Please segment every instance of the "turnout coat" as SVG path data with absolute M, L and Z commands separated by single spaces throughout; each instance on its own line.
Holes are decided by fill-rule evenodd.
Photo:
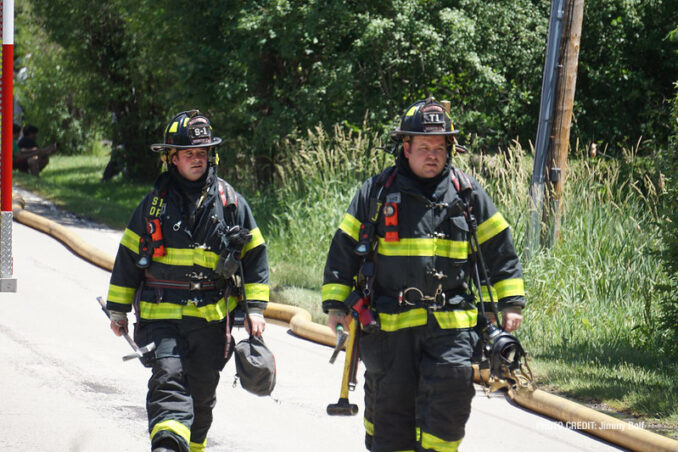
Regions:
M 468 222 L 463 214 L 462 198 L 453 181 L 453 177 L 465 178 L 472 188 L 468 201 L 477 224 L 477 235 L 487 268 L 494 298 L 500 310 L 510 306 L 524 306 L 525 302 L 521 267 L 513 245 L 508 223 L 498 211 L 486 192 L 473 178 L 447 166 L 440 181 L 428 195 L 423 192 L 420 183 L 393 167 L 366 181 L 351 202 L 332 240 L 324 272 L 324 284 L 322 288 L 323 309 L 348 309 L 342 304 L 355 287 L 355 279 L 363 259 L 355 252 L 362 226 L 374 220 L 376 227 L 374 261 L 376 269 L 371 286 L 371 304 L 377 315 L 382 331 L 393 331 L 427 324 L 427 309 L 434 303 L 433 315 L 441 328 L 473 328 L 477 323 L 477 310 L 468 284 L 472 269 Z M 377 203 L 376 219 L 370 220 L 370 202 Z M 383 185 L 392 171 L 398 171 L 389 188 Z M 483 301 L 489 301 L 487 290 L 483 285 Z M 419 293 L 430 299 L 422 301 Z M 394 228 L 393 211 L 396 215 Z
M 241 256 L 244 272 L 244 289 L 250 311 L 263 312 L 269 299 L 268 265 L 265 242 L 246 200 L 221 179 L 212 184 L 199 208 L 192 211 L 184 207 L 198 198 L 188 200 L 175 184 L 166 182 L 172 176 L 165 172 L 156 183 L 153 191 L 144 198 L 133 214 L 123 234 L 112 273 L 107 300 L 107 310 L 129 312 L 135 304 L 138 318 L 142 320 L 180 320 L 184 318 L 197 318 L 212 322 L 222 321 L 237 305 L 238 300 L 231 281 L 226 281 L 215 271 L 220 257 L 226 251 L 217 232 L 219 209 L 227 227 L 238 225 L 251 231 L 252 238 L 242 249 Z M 148 217 L 160 219 L 165 255 L 152 257 L 149 268 L 140 268 L 137 264 L 140 258 L 140 242 L 147 231 Z M 148 287 L 148 281 L 154 281 L 153 287 Z M 163 281 L 168 281 L 167 288 L 162 287 Z

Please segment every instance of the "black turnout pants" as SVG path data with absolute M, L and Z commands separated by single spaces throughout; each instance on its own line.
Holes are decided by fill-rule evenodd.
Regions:
M 441 329 L 430 313 L 427 325 L 390 332 L 382 332 L 361 335 L 360 344 L 361 358 L 366 366 L 365 381 L 365 410 L 366 446 L 369 451 L 454 450 L 465 434 L 465 425 L 469 417 L 474 390 L 471 358 L 478 341 L 478 334 L 473 330 Z
M 219 373 L 225 365 L 226 322 L 209 322 L 199 319 L 140 322 L 134 335 L 140 346 L 154 341 L 156 345 L 155 356 L 150 359 L 148 364 L 152 367 L 152 374 L 148 382 L 147 404 L 146 404 L 152 445 L 173 439 L 182 451 L 189 452 L 189 443 L 203 444 L 212 422 L 212 411 L 216 403 L 216 390 L 220 377 Z

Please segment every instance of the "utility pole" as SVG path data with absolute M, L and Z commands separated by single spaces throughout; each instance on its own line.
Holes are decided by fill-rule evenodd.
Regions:
M 530 188 L 530 196 L 526 251 L 528 258 L 539 250 L 543 232 L 542 225 L 544 220 L 552 224 L 549 243 L 551 247 L 559 238 L 562 212 L 562 196 L 564 187 L 575 86 L 584 6 L 584 0 L 554 0 L 552 4 L 541 97 L 540 109 L 536 140 L 532 182 Z M 548 177 L 548 194 L 545 190 Z
M 558 67 L 558 57 L 562 32 L 562 21 L 564 13 L 563 9 L 565 0 L 553 0 L 551 7 L 547 45 L 542 84 L 541 97 L 536 139 L 532 179 L 530 189 L 530 199 L 528 209 L 529 213 L 528 218 L 526 253 L 528 258 L 537 253 L 540 246 L 540 240 L 542 228 L 542 219 L 544 207 L 545 189 L 545 165 L 550 142 L 550 135 L 552 127 L 552 116 L 554 108 L 554 101 Z
M 584 8 L 584 0 L 566 0 L 560 63 L 561 69 L 558 76 L 552 137 L 553 141 L 548 163 L 550 208 L 549 214 L 551 227 L 550 245 L 554 246 L 560 238 L 562 207 L 562 199 L 567 173 L 567 164 L 573 108 L 576 84 L 578 63 Z

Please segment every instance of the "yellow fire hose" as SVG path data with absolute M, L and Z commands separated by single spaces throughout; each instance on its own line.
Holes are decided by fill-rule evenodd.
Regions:
M 509 397 L 518 404 L 528 409 L 560 421 L 567 427 L 585 431 L 620 446 L 636 451 L 678 452 L 678 441 L 649 431 L 565 399 L 540 390 L 520 385 L 511 386 L 505 383 L 499 385 L 507 388 Z M 60 224 L 24 210 L 23 198 L 15 196 L 13 204 L 13 216 L 16 221 L 55 237 L 82 258 L 108 271 L 112 271 L 114 258 L 83 241 L 79 236 Z M 294 334 L 321 344 L 334 346 L 336 338 L 329 327 L 312 322 L 310 312 L 297 307 L 270 302 L 264 313 L 265 317 L 286 322 Z M 480 379 L 480 372 L 475 368 L 474 377 L 475 383 L 487 383 L 487 378 Z M 349 387 L 342 382 L 341 397 L 349 397 L 344 392 L 344 387 Z M 347 347 L 351 345 L 355 331 L 351 331 Z

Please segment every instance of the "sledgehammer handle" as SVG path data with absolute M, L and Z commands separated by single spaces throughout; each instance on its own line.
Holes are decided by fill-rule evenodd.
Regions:
M 354 355 L 357 351 L 354 346 L 356 340 L 357 322 L 356 318 L 352 318 L 349 328 L 349 335 L 346 348 L 344 368 L 340 393 L 340 398 L 344 399 L 348 399 L 349 387 L 352 378 L 353 364 L 355 357 Z

